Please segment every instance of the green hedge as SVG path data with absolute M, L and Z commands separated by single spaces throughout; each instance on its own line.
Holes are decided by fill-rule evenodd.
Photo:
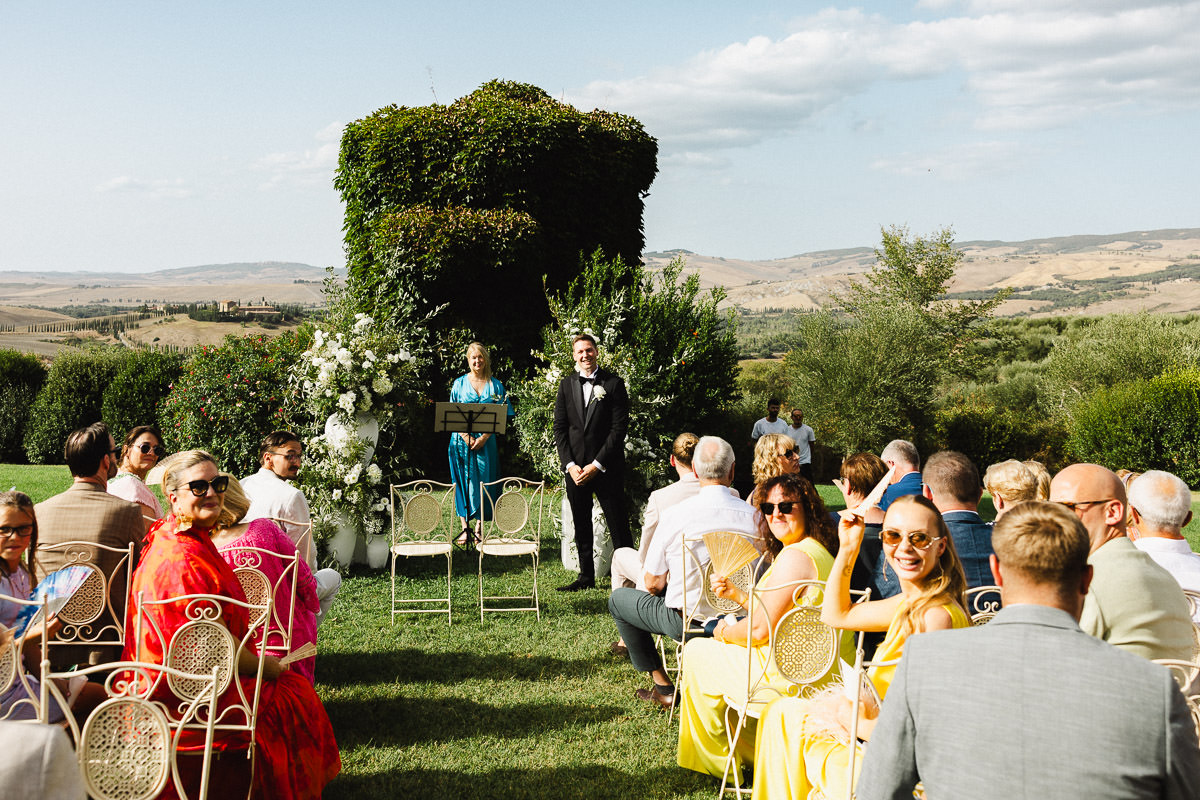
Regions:
M 7 463 L 23 463 L 26 459 L 23 441 L 31 410 L 39 391 L 47 379 L 47 370 L 35 355 L 4 349 L 0 353 L 0 461 Z
M 1178 370 L 1147 380 L 1137 380 L 1098 390 L 1075 406 L 1068 444 L 1070 453 L 1076 460 L 1100 463 L 1112 469 L 1126 468 L 1138 471 L 1160 469 L 1173 472 L 1193 487 L 1200 486 L 1200 370 Z
M 172 384 L 180 375 L 184 359 L 182 355 L 149 351 L 134 351 L 128 357 L 125 364 L 104 390 L 102 400 L 102 415 L 119 443 L 127 431 L 138 425 L 155 423 L 158 419 L 160 408 L 171 388 Z
M 67 435 L 72 431 L 102 419 L 102 406 L 104 390 L 128 363 L 131 353 L 123 348 L 99 348 L 64 352 L 55 357 L 48 375 L 31 408 L 23 440 L 26 454 L 32 464 L 63 464 L 63 447 Z

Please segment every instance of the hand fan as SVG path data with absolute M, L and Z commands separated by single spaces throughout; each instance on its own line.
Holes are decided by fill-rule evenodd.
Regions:
M 317 647 L 314 642 L 309 642 L 280 659 L 280 666 L 287 666 L 294 662 L 313 656 L 317 655 Z
M 861 503 L 853 509 L 846 509 L 840 512 L 840 516 L 864 518 L 871 509 L 879 503 L 890 483 L 895 471 L 894 464 L 888 470 L 879 482 Z
M 61 610 L 92 573 L 90 568 L 78 565 L 72 565 L 56 571 L 48 575 L 37 586 L 30 599 L 35 600 L 48 599 L 47 612 L 52 617 Z M 18 617 L 17 624 L 25 621 L 27 627 L 41 610 L 41 606 L 25 606 Z
M 758 550 L 745 537 L 729 531 L 707 532 L 702 537 L 709 554 L 713 573 L 729 577 L 759 556 Z

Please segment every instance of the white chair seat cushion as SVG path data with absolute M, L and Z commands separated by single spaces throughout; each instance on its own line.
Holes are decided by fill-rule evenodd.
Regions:
M 477 549 L 485 555 L 496 556 L 516 556 L 533 554 L 539 550 L 538 543 L 521 539 L 487 539 L 477 545 Z
M 443 555 L 452 551 L 452 545 L 448 542 L 430 542 L 396 543 L 391 548 L 392 553 L 399 556 L 430 556 Z

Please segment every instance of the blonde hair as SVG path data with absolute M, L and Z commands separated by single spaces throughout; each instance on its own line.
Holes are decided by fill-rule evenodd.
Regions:
M 1032 472 L 1037 482 L 1036 499 L 1045 501 L 1049 500 L 1050 494 L 1051 475 L 1044 464 L 1038 461 L 1032 460 L 1022 462 L 1024 466 Z
M 161 481 L 161 486 L 164 496 L 176 492 L 180 485 L 179 477 L 182 472 L 196 465 L 207 462 L 217 466 L 215 458 L 206 451 L 196 449 L 177 453 L 163 462 L 165 466 Z
M 239 523 L 249 510 L 251 503 L 236 477 L 226 472 L 219 473 L 229 479 L 222 510 L 218 518 L 216 526 L 217 530 L 230 528 Z
M 771 433 L 762 435 L 755 446 L 752 468 L 752 476 L 755 484 L 759 485 L 785 472 L 780 463 L 780 459 L 784 451 L 795 446 L 795 441 L 785 434 Z
M 1038 491 L 1038 480 L 1034 473 L 1020 461 L 1010 459 L 990 466 L 986 470 L 983 482 L 989 493 L 1001 495 L 1007 503 L 1013 504 L 1035 499 Z
M 466 347 L 465 355 L 468 360 L 473 349 L 482 355 L 484 364 L 483 374 L 484 380 L 490 380 L 492 376 L 490 357 L 488 351 L 484 345 L 478 341 L 473 341 Z
M 919 588 L 918 597 L 906 607 L 899 631 L 901 638 L 924 631 L 924 615 L 927 610 L 952 603 L 965 610 L 965 593 L 967 585 L 962 566 L 948 529 L 940 513 L 931 501 L 920 495 L 908 495 L 897 498 L 889 507 L 887 515 L 893 508 L 917 505 L 927 510 L 934 521 L 935 535 L 940 536 L 945 546 L 933 569 Z M 887 519 L 885 515 L 884 523 L 886 528 Z

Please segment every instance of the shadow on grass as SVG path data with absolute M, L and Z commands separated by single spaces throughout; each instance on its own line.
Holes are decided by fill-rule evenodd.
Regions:
M 712 793 L 716 786 L 711 778 L 671 766 L 637 774 L 614 770 L 595 765 L 525 769 L 498 769 L 480 773 L 453 770 L 401 769 L 365 775 L 349 775 L 337 779 L 323 792 L 325 800 L 358 800 L 365 797 L 401 797 L 454 798 L 477 797 L 501 800 L 522 800 L 526 798 L 556 798 L 560 800 L 593 800 L 641 798 L 672 798 L 701 792 Z
M 520 680 L 542 680 L 548 677 L 584 678 L 593 675 L 598 664 L 611 660 L 607 654 L 597 654 L 592 657 L 570 660 L 519 653 L 484 653 L 461 651 L 433 653 L 414 648 L 407 648 L 395 651 L 366 653 L 353 652 L 323 653 L 319 657 L 318 683 L 334 687 L 388 683 L 454 682 L 475 679 Z
M 421 697 L 387 699 L 373 698 L 325 701 L 325 708 L 331 719 L 340 750 L 345 751 L 359 745 L 395 747 L 442 742 L 490 736 L 505 739 L 518 739 L 537 736 L 554 729 L 603 723 L 626 713 L 626 709 L 610 706 L 587 705 L 556 702 L 537 702 L 515 705 L 493 706 L 459 698 L 432 699 Z

